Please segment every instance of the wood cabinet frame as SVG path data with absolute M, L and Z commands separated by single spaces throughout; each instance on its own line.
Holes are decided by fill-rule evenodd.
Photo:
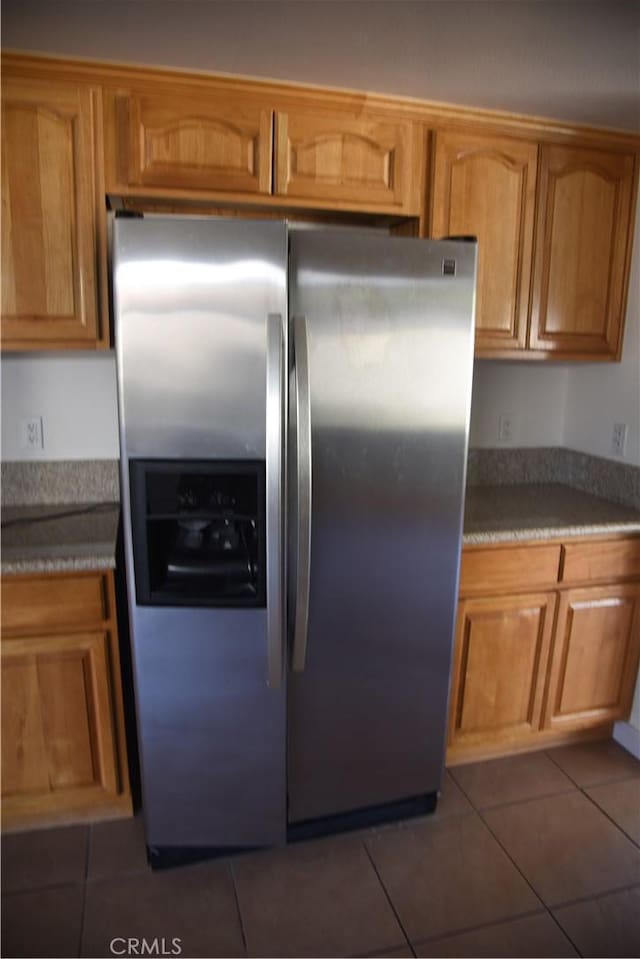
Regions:
M 517 273 L 514 283 L 502 277 L 496 297 L 509 290 L 508 323 L 502 318 L 493 329 L 491 317 L 480 316 L 477 355 L 510 359 L 612 360 L 620 357 L 636 198 L 640 136 L 485 110 L 460 108 L 420 100 L 196 73 L 4 53 L 2 75 L 46 84 L 66 84 L 91 93 L 95 120 L 91 176 L 94 180 L 94 285 L 101 321 L 92 337 L 54 337 L 56 348 L 108 346 L 105 196 L 109 194 L 132 201 L 171 201 L 184 204 L 185 213 L 198 202 L 220 213 L 226 210 L 318 216 L 321 211 L 349 217 L 363 216 L 403 232 L 413 232 L 417 220 L 419 235 L 446 230 L 447 178 L 437 156 L 439 142 L 494 145 L 506 172 L 494 176 L 511 198 L 511 228 L 520 244 L 515 257 L 503 256 L 502 268 Z M 598 155 L 620 185 L 614 202 L 616 223 L 607 272 L 609 291 L 602 331 L 577 336 L 562 329 L 550 336 L 545 303 L 552 270 L 547 251 L 554 235 L 549 205 L 556 159 L 561 154 L 576 158 Z M 22 333 L 17 327 L 3 348 L 50 348 L 54 340 Z M 506 182 L 520 177 L 521 211 Z M 533 149 L 539 149 L 535 209 L 531 205 L 534 180 Z M 598 259 L 596 243 L 588 255 Z M 494 241 L 504 254 L 505 243 Z
M 102 105 L 100 88 L 54 77 L 46 81 L 3 66 L 2 108 L 3 118 L 3 266 L 2 349 L 95 349 L 109 346 L 106 272 L 106 216 L 102 170 Z
M 106 162 L 107 192 L 121 194 L 150 191 L 154 196 L 165 191 L 182 191 L 196 195 L 270 195 L 272 179 L 273 111 L 255 98 L 240 95 L 230 98 L 221 91 L 208 91 L 159 83 L 156 87 L 149 86 L 105 92 L 108 137 Z
M 566 355 L 592 354 L 603 359 L 619 359 L 622 347 L 633 224 L 634 193 L 637 187 L 637 163 L 632 155 L 570 146 L 542 145 L 540 157 L 538 219 L 529 343 L 531 349 Z M 570 302 L 563 299 L 571 294 Z
M 640 657 L 640 535 L 619 535 L 569 540 L 464 547 L 461 565 L 460 590 L 450 705 L 447 763 L 453 765 L 589 738 L 609 736 L 614 722 L 629 716 Z M 523 641 L 537 641 L 536 656 L 525 662 L 514 695 L 508 685 L 508 662 L 499 656 L 502 641 L 508 653 L 514 642 L 510 619 L 545 609 L 536 637 L 530 631 Z M 479 631 L 479 643 L 485 642 L 486 652 L 478 655 L 469 673 L 469 649 L 475 623 L 484 615 L 492 625 L 493 633 Z M 488 712 L 484 696 L 482 670 L 491 665 L 487 696 L 495 695 Z M 522 714 L 522 687 L 529 682 L 528 710 Z M 471 689 L 471 706 L 466 704 Z
M 49 825 L 128 816 L 132 811 L 125 730 L 113 572 L 98 572 L 3 576 L 2 617 L 3 738 L 2 743 L 3 786 L 2 827 L 6 831 Z
M 336 209 L 363 208 L 410 215 L 418 213 L 421 205 L 420 188 L 421 155 L 419 149 L 419 131 L 416 124 L 401 117 L 396 119 L 392 114 L 367 110 L 363 113 L 321 109 L 315 104 L 278 110 L 275 115 L 275 168 L 274 195 L 313 202 L 331 203 Z
M 452 683 L 457 695 L 452 697 L 449 724 L 450 741 L 461 747 L 482 746 L 488 742 L 509 744 L 531 734 L 540 727 L 556 601 L 554 592 L 462 599 L 459 604 Z
M 562 730 L 578 730 L 627 718 L 634 691 L 640 652 L 640 583 L 622 585 L 592 586 L 570 589 L 560 593 L 558 610 L 543 721 L 544 728 Z
M 538 144 L 533 141 L 455 130 L 441 130 L 435 135 L 431 233 L 436 237 L 451 235 L 475 235 L 478 239 L 478 287 L 476 305 L 476 352 L 496 350 L 524 350 L 527 345 L 534 230 Z M 499 202 L 501 221 L 496 218 L 496 206 Z

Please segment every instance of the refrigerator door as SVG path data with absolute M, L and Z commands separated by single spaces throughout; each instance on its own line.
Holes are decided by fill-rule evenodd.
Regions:
M 293 332 L 292 435 L 298 448 L 292 477 L 291 562 L 299 577 L 290 595 L 292 664 L 288 685 L 288 757 L 289 821 L 294 824 L 438 791 L 441 782 L 460 549 L 472 371 L 476 243 L 421 241 L 370 235 L 307 233 L 290 236 L 290 320 Z
M 150 847 L 238 847 L 281 843 L 286 832 L 286 700 L 283 674 L 284 494 L 284 421 L 286 389 L 286 227 L 283 223 L 168 217 L 116 220 L 114 231 L 114 295 L 121 437 L 122 493 L 138 733 L 147 842 Z M 221 608 L 206 608 L 207 602 L 170 602 L 172 593 L 184 591 L 184 576 L 171 588 L 163 575 L 177 565 L 171 554 L 187 556 L 189 576 L 199 573 L 193 541 L 205 535 L 213 548 L 213 532 L 203 532 L 210 510 L 244 509 L 242 497 L 235 497 L 230 484 L 237 473 L 245 491 L 245 523 L 258 516 L 266 528 L 257 535 L 260 591 L 252 604 L 227 598 Z M 132 502 L 130 477 L 138 477 L 139 495 Z M 174 525 L 183 542 L 171 540 Z M 205 498 L 193 513 L 196 494 Z M 220 485 L 217 499 L 206 493 Z

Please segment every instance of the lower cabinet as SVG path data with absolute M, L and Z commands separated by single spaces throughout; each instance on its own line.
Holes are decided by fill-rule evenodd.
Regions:
M 540 726 L 544 684 L 554 617 L 555 597 L 553 592 L 481 599 L 462 600 L 459 607 L 454 672 L 457 680 L 450 721 L 451 739 L 458 745 L 497 743 L 507 744 L 513 740 L 529 734 Z
M 629 708 L 635 685 L 640 634 L 640 584 L 568 590 L 560 595 L 556 635 L 544 721 L 545 728 L 570 730 L 583 728 L 596 724 L 613 722 L 624 718 Z
M 83 574 L 3 577 L 2 605 L 2 798 L 3 828 L 7 829 L 130 815 L 131 807 L 112 571 Z
M 640 552 L 640 536 L 580 544 L 474 547 L 463 552 L 450 706 L 447 763 L 455 764 L 607 733 L 614 722 L 629 716 L 640 656 L 640 584 L 637 580 L 637 559 Z

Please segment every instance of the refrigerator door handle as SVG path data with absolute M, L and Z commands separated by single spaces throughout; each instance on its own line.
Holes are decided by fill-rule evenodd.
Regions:
M 267 316 L 266 389 L 266 594 L 267 616 L 267 684 L 274 689 L 279 689 L 282 682 L 284 644 L 283 640 L 284 624 L 283 500 L 284 454 L 284 414 L 285 404 L 283 315 L 276 313 Z
M 293 320 L 294 333 L 296 398 L 297 450 L 297 500 L 296 561 L 297 578 L 295 594 L 295 612 L 292 657 L 292 669 L 297 672 L 304 671 L 306 661 L 308 624 L 311 550 L 312 478 L 312 463 L 308 341 L 306 317 L 297 315 Z

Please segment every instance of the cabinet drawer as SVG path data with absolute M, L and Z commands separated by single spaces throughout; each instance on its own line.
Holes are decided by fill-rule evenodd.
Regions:
M 84 576 L 4 577 L 2 583 L 2 625 L 4 631 L 48 627 L 68 626 L 98 622 L 108 617 L 108 608 L 105 578 L 102 574 Z
M 489 595 L 503 591 L 527 589 L 555 584 L 558 579 L 561 546 L 555 545 L 479 549 L 475 550 L 463 550 L 461 563 L 460 586 L 460 596 L 482 593 Z
M 640 536 L 638 538 L 586 543 L 571 543 L 563 545 L 563 558 L 561 578 L 563 582 L 572 582 L 606 580 L 640 577 Z

